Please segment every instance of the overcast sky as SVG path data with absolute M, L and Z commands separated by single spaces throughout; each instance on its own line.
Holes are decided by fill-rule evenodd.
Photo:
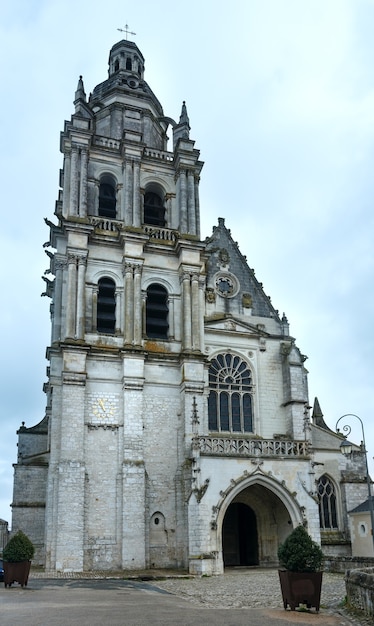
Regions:
M 374 211 L 374 0 L 188 0 L 145 0 L 129 3 L 117 0 L 14 0 L 0 5 L 1 113 L 0 169 L 2 197 L 1 260 L 1 348 L 0 517 L 11 522 L 13 464 L 16 460 L 16 431 L 23 421 L 33 427 L 44 416 L 45 349 L 50 340 L 49 299 L 39 297 L 45 287 L 41 277 L 50 263 L 41 246 L 50 236 L 42 218 L 53 218 L 62 158 L 59 149 L 59 135 L 65 120 L 70 118 L 79 75 L 83 75 L 86 94 L 106 78 L 109 49 L 124 36 L 117 29 L 128 24 L 146 61 L 145 78 L 160 101 L 166 115 L 179 120 L 182 101 L 186 99 L 192 136 L 205 164 L 200 185 L 203 239 L 222 216 L 280 315 L 285 311 L 301 352 L 308 356 L 310 403 L 317 395 L 327 424 L 334 429 L 337 419 L 345 413 L 355 413 L 363 419 L 372 474 L 374 447 L 374 393 L 373 389 L 374 319 Z M 350 438 L 359 444 L 362 432 L 356 427 Z

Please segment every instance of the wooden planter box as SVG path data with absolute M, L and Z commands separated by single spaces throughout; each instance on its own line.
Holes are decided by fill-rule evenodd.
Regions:
M 286 570 L 278 570 L 284 606 L 285 610 L 288 604 L 293 612 L 300 604 L 306 605 L 308 608 L 315 607 L 317 613 L 319 612 L 322 580 L 322 572 L 309 572 L 303 573 L 297 572 L 293 572 Z
M 20 562 L 12 563 L 8 562 L 4 562 L 4 583 L 5 587 L 9 586 L 10 587 L 14 582 L 18 582 L 22 587 L 27 586 L 31 563 L 31 561 L 24 561 Z

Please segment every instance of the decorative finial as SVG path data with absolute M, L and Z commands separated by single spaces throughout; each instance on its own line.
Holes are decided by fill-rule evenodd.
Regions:
M 129 30 L 128 24 L 125 24 L 125 29 L 119 28 L 116 29 L 120 32 L 125 32 L 126 34 L 126 40 L 128 40 L 128 34 L 132 35 L 136 35 L 136 33 Z
M 79 78 L 76 92 L 75 93 L 75 98 L 74 103 L 76 103 L 80 101 L 86 102 L 86 95 L 84 89 L 83 77 L 80 74 Z

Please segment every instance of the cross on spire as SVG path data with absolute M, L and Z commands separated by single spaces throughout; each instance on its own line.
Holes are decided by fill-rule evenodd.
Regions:
M 125 24 L 125 28 L 124 29 L 120 28 L 117 28 L 118 31 L 126 33 L 126 40 L 128 40 L 128 34 L 132 35 L 136 35 L 136 33 L 129 30 L 128 24 Z

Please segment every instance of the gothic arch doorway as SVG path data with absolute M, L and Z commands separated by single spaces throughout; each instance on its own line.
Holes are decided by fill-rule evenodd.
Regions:
M 223 524 L 222 534 L 223 546 L 223 556 L 224 566 L 250 566 L 259 564 L 258 555 L 258 545 L 257 522 L 256 516 L 252 508 L 241 502 L 233 502 L 229 506 L 226 512 Z
M 279 566 L 278 557 L 278 547 L 286 538 L 293 527 L 302 521 L 301 512 L 298 508 L 297 502 L 293 499 L 283 486 L 271 477 L 262 475 L 254 475 L 235 485 L 228 499 L 227 505 L 222 506 L 222 514 L 217 518 L 218 536 L 218 549 L 223 568 L 229 566 L 248 566 L 275 567 Z

